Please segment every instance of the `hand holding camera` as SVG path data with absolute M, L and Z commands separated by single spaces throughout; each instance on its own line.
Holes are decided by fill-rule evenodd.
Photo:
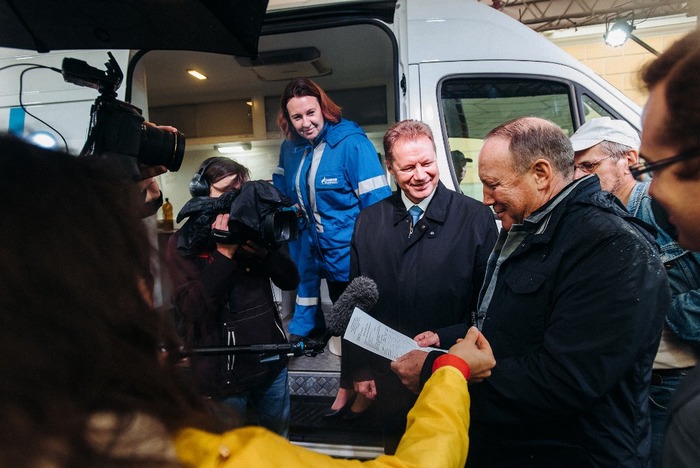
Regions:
M 234 237 L 233 233 L 229 229 L 230 214 L 226 213 L 219 213 L 212 224 L 212 238 L 216 244 L 217 251 L 228 258 L 233 258 L 240 244 Z

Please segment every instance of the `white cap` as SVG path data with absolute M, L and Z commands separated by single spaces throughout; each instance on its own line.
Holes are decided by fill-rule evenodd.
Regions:
M 588 121 L 578 129 L 570 139 L 574 152 L 582 151 L 590 148 L 604 141 L 608 141 L 624 145 L 636 150 L 638 150 L 641 144 L 640 138 L 638 133 L 628 122 L 621 120 L 614 120 L 609 117 L 602 117 Z

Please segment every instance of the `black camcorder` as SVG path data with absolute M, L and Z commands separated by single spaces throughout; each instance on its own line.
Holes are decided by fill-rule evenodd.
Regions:
M 288 242 L 295 240 L 298 236 L 298 220 L 295 212 L 292 208 L 293 202 L 267 181 L 257 180 L 243 183 L 240 189 L 229 191 L 218 197 L 200 196 L 194 197 L 185 204 L 177 216 L 178 223 L 184 219 L 189 218 L 180 230 L 181 234 L 177 249 L 183 255 L 196 255 L 209 246 L 211 242 L 225 244 L 240 244 L 249 239 L 268 249 L 276 249 Z M 228 231 L 210 228 L 218 213 L 226 213 L 230 215 Z
M 212 240 L 219 243 L 243 243 L 247 240 L 252 240 L 260 245 L 269 249 L 275 249 L 288 242 L 297 238 L 298 234 L 298 221 L 295 211 L 291 208 L 292 202 L 270 183 L 258 180 L 243 183 L 240 189 L 225 193 L 217 199 L 216 207 L 211 211 L 230 214 L 229 231 L 211 232 Z
M 80 155 L 85 156 L 93 155 L 111 159 L 123 167 L 136 179 L 140 179 L 139 163 L 146 166 L 164 166 L 171 171 L 177 171 L 181 166 L 185 149 L 185 136 L 181 133 L 164 130 L 146 124 L 140 108 L 116 99 L 117 91 L 123 79 L 123 74 L 114 56 L 108 51 L 109 58 L 104 71 L 92 67 L 83 61 L 71 58 L 65 58 L 62 63 L 62 74 L 65 81 L 81 86 L 97 89 L 100 94 L 92 105 L 90 125 L 87 139 Z
M 261 215 L 257 222 L 251 219 L 235 220 L 230 222 L 228 231 L 212 229 L 211 234 L 212 242 L 224 244 L 243 244 L 249 239 L 268 249 L 277 249 L 283 244 L 296 239 L 298 235 L 298 222 L 296 214 L 292 208 L 279 208 Z

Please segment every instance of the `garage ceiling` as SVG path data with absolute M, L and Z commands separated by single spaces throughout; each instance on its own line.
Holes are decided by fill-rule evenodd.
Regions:
M 696 16 L 700 13 L 700 0 L 479 0 L 483 3 L 490 3 L 494 7 L 525 24 L 537 32 L 578 27 L 591 25 L 604 24 L 608 21 L 617 18 L 633 19 L 636 24 L 649 18 L 664 17 L 679 15 Z
M 178 105 L 183 103 L 216 101 L 222 93 L 230 99 L 250 98 L 250 90 L 259 85 L 261 95 L 273 95 L 279 92 L 279 82 L 262 82 L 248 69 L 241 71 L 233 58 L 210 54 L 176 53 L 147 53 L 143 62 L 149 71 L 149 101 L 152 106 Z M 634 16 L 635 24 L 652 17 L 685 15 L 696 16 L 700 11 L 700 0 L 477 0 L 484 4 L 494 6 L 539 32 L 601 24 L 616 17 Z M 382 64 L 374 64 L 372 60 L 381 60 L 382 54 L 371 54 L 357 59 L 363 67 L 342 53 L 344 41 L 357 43 L 360 39 L 370 41 L 365 50 L 373 49 L 372 43 L 379 40 L 369 32 L 352 32 L 356 35 L 351 40 L 337 33 L 321 39 L 308 33 L 289 34 L 285 42 L 288 48 L 313 45 L 321 50 L 323 59 L 333 68 L 335 77 L 342 75 L 345 68 L 355 71 L 351 78 L 362 83 L 372 79 Z M 268 10 L 292 8 L 304 5 L 326 4 L 333 0 L 268 0 Z M 205 85 L 192 85 L 192 78 L 181 71 L 190 68 L 204 70 L 209 77 Z M 268 44 L 268 38 L 264 35 L 260 40 L 260 50 L 265 51 L 275 46 Z M 366 77 L 357 73 L 360 69 L 371 70 Z

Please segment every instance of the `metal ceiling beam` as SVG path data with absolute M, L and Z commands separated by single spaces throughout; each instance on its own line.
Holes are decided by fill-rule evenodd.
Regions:
M 684 15 L 691 16 L 700 14 L 700 1 L 696 0 L 491 0 L 492 6 L 527 25 L 536 31 L 541 32 L 550 30 L 572 28 L 589 25 L 604 24 L 608 21 L 617 17 L 632 18 L 638 23 L 649 18 L 677 15 Z

